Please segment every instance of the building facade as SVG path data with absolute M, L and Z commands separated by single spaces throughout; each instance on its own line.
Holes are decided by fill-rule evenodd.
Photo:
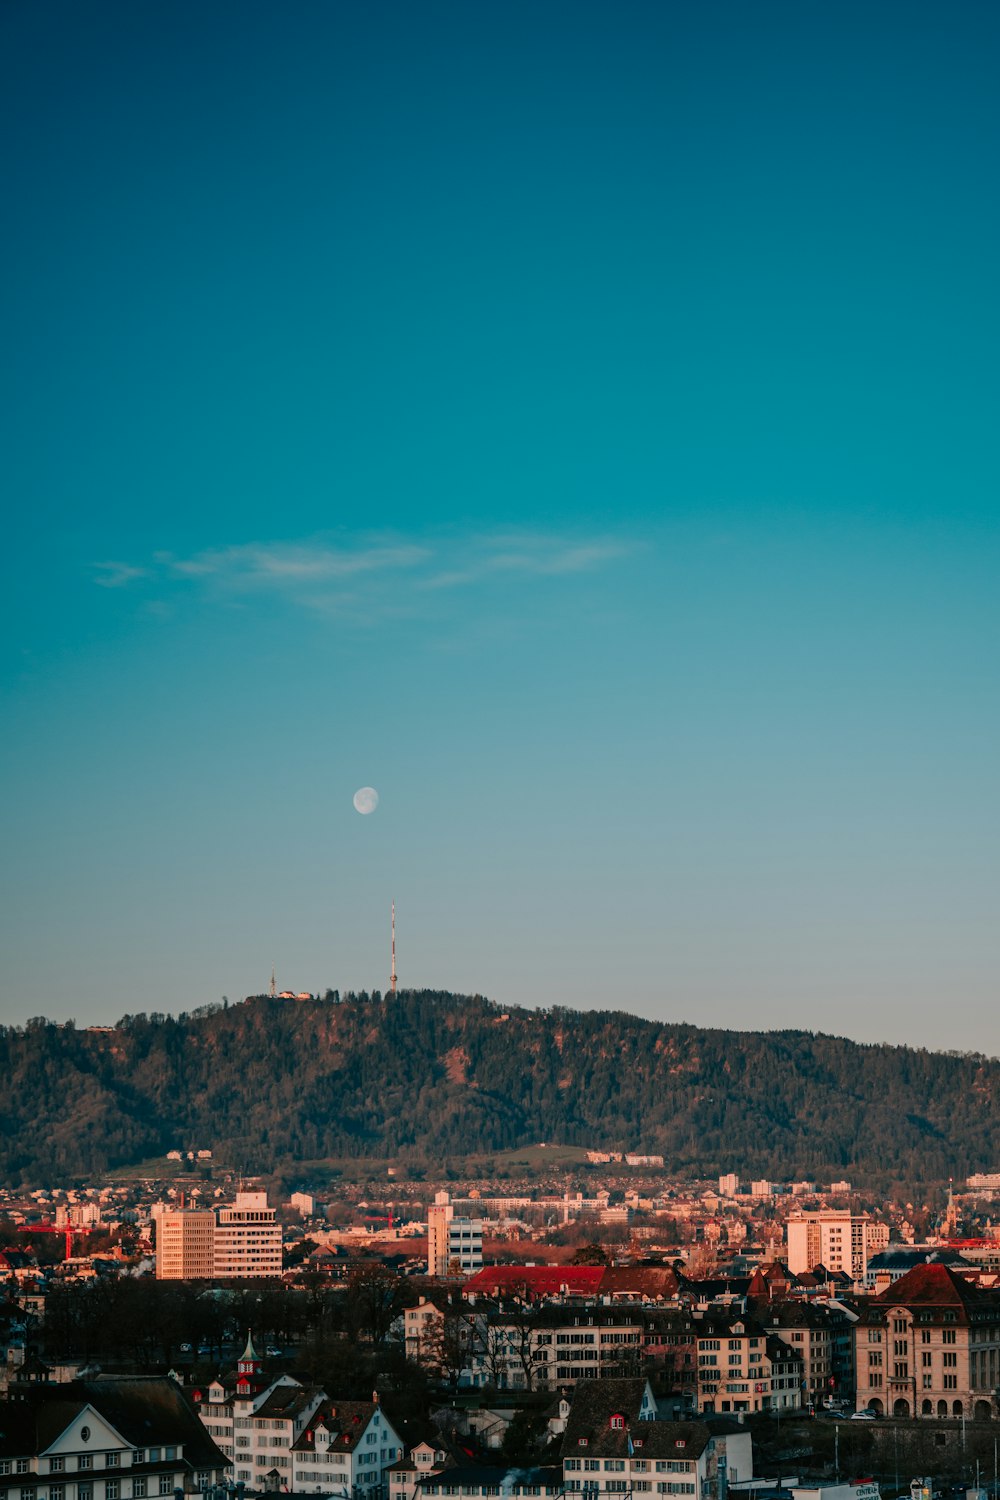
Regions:
M 868 1214 L 855 1215 L 834 1210 L 791 1215 L 787 1223 L 788 1268 L 795 1275 L 811 1271 L 821 1264 L 828 1272 L 845 1272 L 858 1284 L 864 1283 L 869 1258 L 888 1246 L 888 1226 L 872 1219 Z
M 165 1209 L 157 1215 L 156 1248 L 156 1274 L 158 1279 L 236 1279 L 279 1278 L 282 1272 L 282 1231 L 276 1220 L 276 1211 L 268 1206 L 266 1192 L 244 1192 L 238 1194 L 233 1204 L 210 1209 Z
M 856 1328 L 857 1407 L 896 1417 L 996 1419 L 1000 1414 L 1000 1295 L 978 1289 L 945 1264 L 933 1263 L 915 1267 L 862 1309 Z

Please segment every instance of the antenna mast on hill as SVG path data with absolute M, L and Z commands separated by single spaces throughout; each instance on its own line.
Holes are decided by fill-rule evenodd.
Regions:
M 271 998 L 276 998 L 276 990 L 275 969 L 273 964 L 272 966 L 272 972 L 270 981 L 269 994 Z
M 397 988 L 397 983 L 395 949 L 395 906 L 393 899 L 391 911 L 391 960 L 390 993 L 395 996 Z

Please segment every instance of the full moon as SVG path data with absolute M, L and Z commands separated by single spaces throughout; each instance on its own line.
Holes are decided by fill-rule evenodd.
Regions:
M 377 791 L 369 785 L 356 790 L 353 799 L 353 805 L 360 814 L 365 815 L 374 812 L 378 805 L 379 799 Z

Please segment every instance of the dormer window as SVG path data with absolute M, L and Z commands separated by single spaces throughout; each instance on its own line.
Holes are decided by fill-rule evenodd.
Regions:
M 635 1449 L 639 1449 L 643 1447 L 643 1442 L 644 1440 L 640 1437 L 633 1440 L 633 1446 Z
M 680 1449 L 686 1448 L 686 1439 L 680 1438 L 675 1440 L 675 1448 Z
M 611 1417 L 610 1424 L 612 1429 L 620 1430 L 624 1429 L 625 1423 L 623 1415 L 619 1414 L 616 1414 Z
M 578 1445 L 581 1447 L 588 1447 L 588 1437 L 580 1437 L 578 1440 Z

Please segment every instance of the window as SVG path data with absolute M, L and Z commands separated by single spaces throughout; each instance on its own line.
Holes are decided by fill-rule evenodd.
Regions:
M 147 1495 L 147 1480 L 145 1476 L 138 1476 L 133 1479 L 133 1494 L 134 1500 L 144 1500 Z
M 159 1494 L 162 1496 L 171 1495 L 173 1488 L 173 1475 L 169 1474 L 161 1474 L 159 1477 Z
M 120 1463 L 120 1455 L 118 1451 L 108 1452 L 105 1456 L 105 1464 L 107 1468 L 119 1467 Z
M 120 1500 L 120 1482 L 117 1478 L 106 1480 L 105 1486 L 105 1500 Z
M 49 1500 L 64 1500 L 65 1492 L 65 1486 L 61 1484 L 50 1486 L 49 1495 Z
M 23 1474 L 28 1473 L 30 1469 L 29 1460 L 26 1458 L 16 1459 L 15 1470 L 16 1474 Z
M 957 1337 L 957 1331 L 954 1329 L 946 1329 L 942 1331 L 942 1343 L 955 1345 Z
M 53 1456 L 50 1460 L 50 1472 L 55 1473 L 62 1473 L 65 1469 L 65 1459 L 61 1456 Z
M 0 1462 L 0 1475 L 9 1475 L 11 1472 L 11 1462 L 7 1459 L 2 1459 Z
M 93 1500 L 93 1486 L 90 1481 L 77 1483 L 77 1494 L 78 1500 Z
M 923 1329 L 921 1332 L 921 1344 L 929 1344 L 931 1341 L 931 1334 L 929 1330 Z
M 953 1374 L 949 1375 L 947 1374 L 943 1376 L 943 1388 L 947 1390 L 953 1390 L 957 1389 L 957 1376 Z
M 923 1352 L 921 1356 L 921 1364 L 923 1368 L 930 1368 L 932 1364 L 932 1354 L 929 1352 Z
M 957 1352 L 945 1352 L 943 1355 L 943 1366 L 946 1368 L 955 1368 L 957 1365 Z

